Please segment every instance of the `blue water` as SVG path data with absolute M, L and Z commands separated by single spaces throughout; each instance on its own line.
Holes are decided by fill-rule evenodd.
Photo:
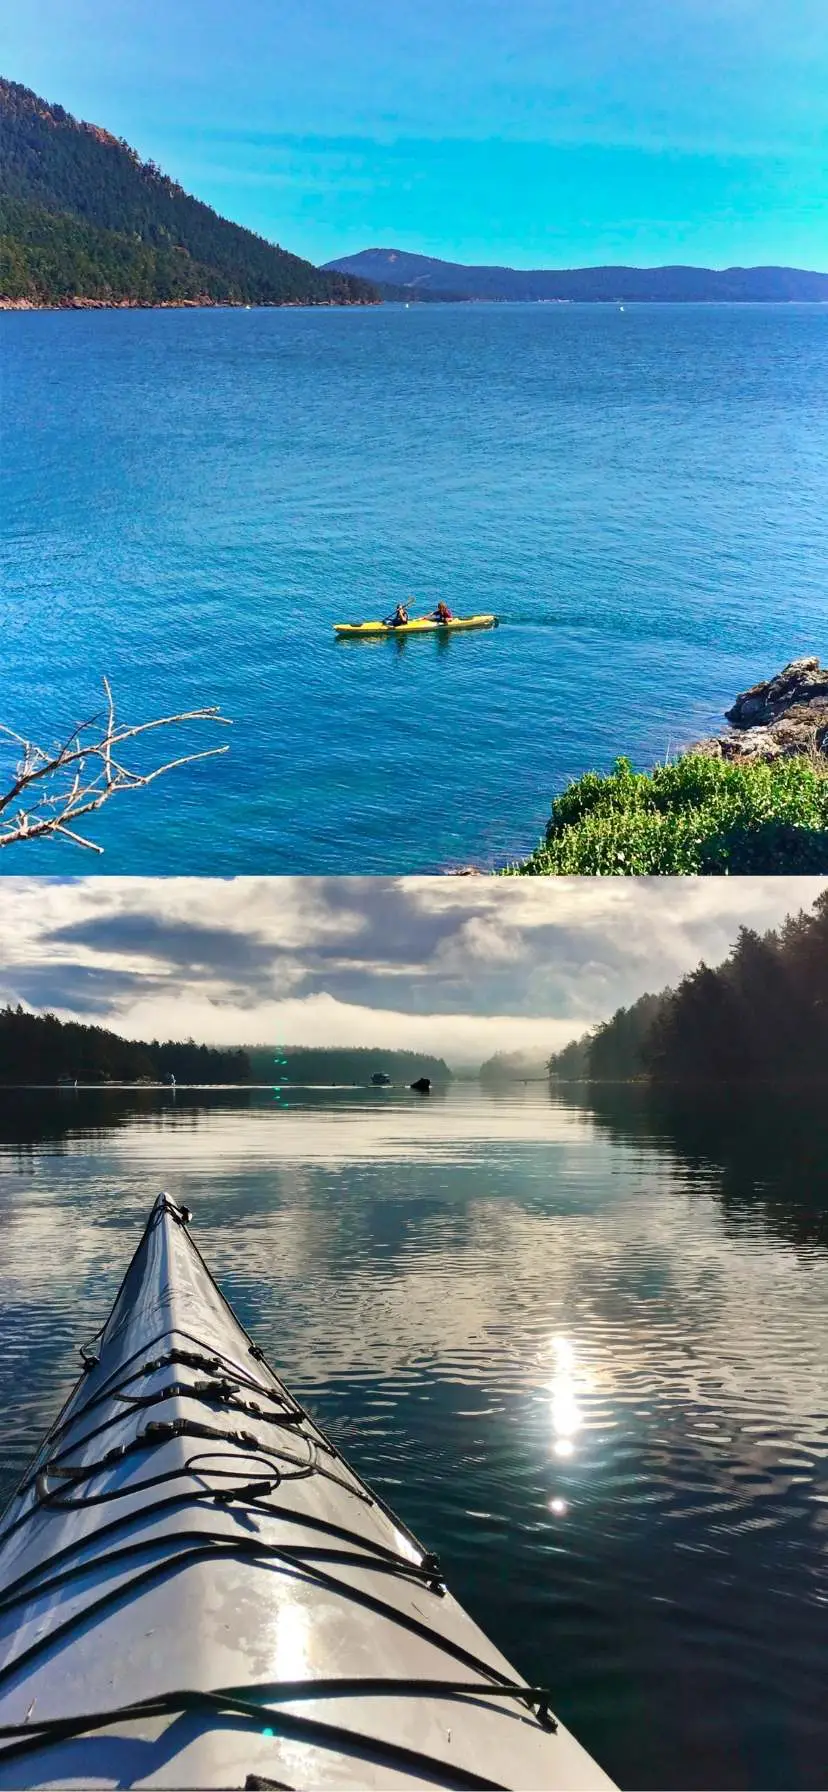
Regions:
M 352 1461 L 440 1559 L 451 1587 L 530 1683 L 550 1685 L 555 1708 L 623 1788 L 821 1789 L 828 1785 L 825 1677 L 828 1600 L 828 1221 L 825 1105 L 787 1092 L 769 1116 L 767 1093 L 733 1127 L 729 1104 L 651 1113 L 640 1089 L 551 1098 L 542 1086 L 488 1093 L 462 1084 L 427 1102 L 396 1091 L 235 1092 L 0 1092 L 0 1505 L 29 1461 L 79 1369 L 77 1349 L 103 1323 L 154 1196 L 162 1185 L 193 1208 L 195 1240 L 256 1340 Z
M 55 734 L 95 705 L 99 676 L 107 671 L 129 719 L 212 701 L 234 720 L 231 754 L 117 801 L 92 824 L 108 872 L 413 872 L 472 862 L 490 866 L 533 847 L 563 782 L 625 749 L 641 765 L 714 724 L 735 691 L 799 653 L 825 651 L 828 538 L 828 309 L 817 307 L 428 306 L 377 310 L 2 314 L 4 533 L 2 720 L 22 731 Z M 380 614 L 409 593 L 428 607 L 441 595 L 459 612 L 496 610 L 504 627 L 453 639 L 335 643 L 333 622 Z M 25 847 L 30 869 L 77 869 L 76 847 Z M 22 870 L 20 848 L 5 854 L 4 870 Z

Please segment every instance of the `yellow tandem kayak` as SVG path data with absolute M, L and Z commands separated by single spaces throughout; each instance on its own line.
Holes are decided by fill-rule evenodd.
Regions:
M 488 613 L 465 618 L 453 618 L 444 624 L 428 619 L 414 620 L 395 627 L 382 621 L 372 621 L 334 625 L 336 635 L 341 638 L 386 635 L 407 635 L 413 633 L 447 632 L 495 627 L 498 623 L 498 617 Z

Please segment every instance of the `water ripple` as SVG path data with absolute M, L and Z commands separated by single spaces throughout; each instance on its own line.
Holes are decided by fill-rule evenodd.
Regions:
M 453 1587 L 524 1671 L 553 1683 L 558 1706 L 623 1785 L 824 1787 L 825 1608 L 828 1603 L 828 1252 L 779 1213 L 789 1199 L 783 1173 L 765 1162 L 763 1198 L 737 1226 L 721 1198 L 726 1161 L 712 1147 L 702 1170 L 660 1131 L 604 1134 L 535 1090 L 495 1101 L 459 1088 L 415 1128 L 402 1105 L 296 1100 L 289 1114 L 223 1101 L 156 1111 L 150 1097 L 114 1121 L 102 1094 L 97 1119 L 43 1099 L 42 1124 L 0 1111 L 0 1394 L 5 1428 L 0 1480 L 8 1492 L 69 1384 L 78 1343 L 102 1321 L 151 1198 L 162 1183 L 195 1210 L 198 1241 L 246 1323 L 349 1456 L 445 1561 Z
M 5 467 L 4 686 L 8 723 L 21 729 L 75 718 L 90 694 L 77 685 L 90 645 L 133 714 L 216 701 L 235 722 L 231 755 L 145 797 L 95 821 L 111 873 L 397 872 L 503 858 L 533 847 L 547 820 L 551 794 L 568 778 L 625 750 L 643 764 L 711 728 L 736 690 L 823 639 L 827 537 L 828 335 L 822 306 L 640 306 L 627 316 L 624 342 L 603 307 L 505 307 L 465 306 L 364 314 L 261 313 L 1 314 Z M 332 622 L 378 612 L 411 591 L 426 609 L 445 596 L 458 611 L 496 610 L 506 627 L 461 639 L 335 644 Z M 440 802 L 428 775 L 436 741 L 451 744 L 440 760 Z M 62 848 L 53 843 L 40 862 L 51 873 Z M 418 775 L 388 779 L 401 757 Z M 209 809 L 212 829 L 193 825 Z

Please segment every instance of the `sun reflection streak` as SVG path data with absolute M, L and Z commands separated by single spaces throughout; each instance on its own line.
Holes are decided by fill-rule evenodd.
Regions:
M 549 1390 L 550 1396 L 550 1412 L 554 1434 L 553 1449 L 558 1457 L 565 1458 L 573 1456 L 575 1448 L 575 1437 L 583 1422 L 583 1416 L 576 1397 L 576 1360 L 574 1348 L 570 1340 L 564 1337 L 555 1337 L 550 1344 L 555 1360 L 555 1370 Z
M 274 1611 L 270 1642 L 272 1675 L 274 1679 L 297 1680 L 306 1677 L 312 1665 L 312 1628 L 309 1613 L 299 1598 L 288 1596 L 282 1599 Z

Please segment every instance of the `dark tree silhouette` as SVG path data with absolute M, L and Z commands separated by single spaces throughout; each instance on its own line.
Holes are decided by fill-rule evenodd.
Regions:
M 152 1043 L 129 1040 L 100 1027 L 59 1020 L 54 1014 L 36 1015 L 19 1006 L 0 1009 L 0 1085 L 51 1084 L 61 1082 L 97 1083 L 170 1080 L 182 1083 L 243 1083 L 251 1080 L 250 1061 L 245 1050 L 225 1050 L 199 1045 L 193 1041 Z
M 629 1009 L 620 1009 L 611 1020 L 549 1060 L 550 1074 L 558 1080 L 590 1079 L 597 1081 L 645 1079 L 660 1083 L 707 1082 L 742 1084 L 779 1080 L 824 1080 L 828 1075 L 828 890 L 819 896 L 812 911 L 789 918 L 779 930 L 760 934 L 743 926 L 727 959 L 718 968 L 701 964 L 674 989 L 643 997 Z

